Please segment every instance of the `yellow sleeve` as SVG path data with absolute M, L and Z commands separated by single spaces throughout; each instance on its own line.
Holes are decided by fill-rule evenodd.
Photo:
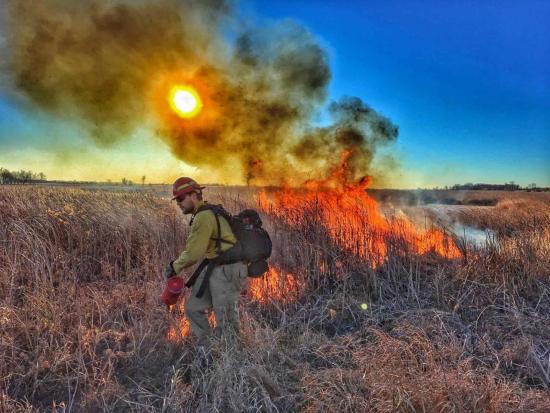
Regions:
M 186 244 L 185 249 L 173 263 L 174 272 L 179 273 L 183 269 L 195 264 L 198 260 L 206 254 L 209 242 L 214 230 L 212 222 L 209 218 L 210 213 L 204 212 L 196 215 L 193 222 Z

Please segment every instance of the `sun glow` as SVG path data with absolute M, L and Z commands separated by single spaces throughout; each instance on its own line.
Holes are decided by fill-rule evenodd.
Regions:
M 184 85 L 174 85 L 170 91 L 168 99 L 172 110 L 179 116 L 183 118 L 193 118 L 201 111 L 202 105 L 201 99 L 195 89 L 190 86 Z

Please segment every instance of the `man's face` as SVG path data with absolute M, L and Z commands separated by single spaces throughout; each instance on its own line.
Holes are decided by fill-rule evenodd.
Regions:
M 193 193 L 183 195 L 180 197 L 176 198 L 177 205 L 181 209 L 184 214 L 189 214 L 194 212 L 197 198 L 196 199 L 196 195 L 193 191 Z

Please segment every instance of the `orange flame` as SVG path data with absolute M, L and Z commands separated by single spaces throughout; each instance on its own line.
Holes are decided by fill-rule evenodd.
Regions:
M 299 286 L 295 275 L 270 266 L 266 275 L 260 278 L 250 278 L 247 289 L 247 293 L 251 300 L 258 302 L 262 304 L 266 304 L 273 300 L 282 303 L 294 301 L 298 298 Z M 174 342 L 180 342 L 190 334 L 190 326 L 187 317 L 182 316 L 185 304 L 185 299 L 182 299 L 177 305 L 177 311 L 170 310 L 172 316 L 167 334 L 167 340 Z M 209 316 L 210 325 L 214 328 L 216 325 L 215 313 L 211 312 Z
M 259 194 L 258 201 L 260 208 L 295 228 L 299 228 L 307 233 L 313 230 L 325 232 L 336 246 L 368 262 L 374 267 L 383 263 L 392 249 L 409 252 L 420 255 L 432 252 L 446 258 L 457 258 L 462 255 L 451 237 L 439 228 L 432 228 L 425 230 L 418 228 L 405 217 L 384 217 L 376 201 L 367 194 L 366 190 L 370 183 L 370 178 L 366 177 L 355 183 L 350 183 L 346 177 L 348 158 L 352 152 L 347 152 L 342 155 L 342 164 L 333 171 L 328 179 L 305 182 L 305 189 L 294 189 L 287 186 L 274 194 L 271 200 L 264 191 Z
M 170 325 L 166 336 L 169 341 L 174 342 L 181 342 L 184 338 L 188 336 L 190 332 L 190 325 L 187 317 L 183 315 L 185 303 L 185 299 L 182 299 L 177 305 L 177 312 L 171 316 Z M 210 325 L 214 328 L 216 324 L 215 314 L 211 311 L 208 318 Z M 170 310 L 171 314 L 173 309 Z
M 295 276 L 289 272 L 285 272 L 270 265 L 269 271 L 263 277 L 250 279 L 248 286 L 248 293 L 251 299 L 262 304 L 266 304 L 273 300 L 280 302 L 289 302 L 294 300 L 297 298 L 299 289 L 298 287 L 298 283 Z

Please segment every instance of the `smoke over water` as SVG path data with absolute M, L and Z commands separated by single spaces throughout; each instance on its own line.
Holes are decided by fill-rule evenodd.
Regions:
M 8 30 L 7 43 L 9 76 L 12 88 L 28 97 L 32 104 L 54 115 L 80 124 L 98 145 L 106 147 L 127 137 L 138 128 L 148 127 L 169 146 L 174 155 L 188 164 L 212 170 L 225 170 L 238 181 L 259 184 L 301 183 L 308 179 L 324 179 L 341 162 L 342 154 L 346 154 L 346 179 L 355 180 L 367 175 L 377 148 L 396 140 L 398 128 L 356 97 L 348 97 L 328 105 L 333 124 L 322 127 L 312 127 L 312 120 L 326 104 L 327 90 L 331 75 L 326 52 L 306 29 L 290 21 L 256 29 L 241 19 L 229 4 L 221 0 L 103 1 L 79 1 L 45 0 L 40 2 L 13 1 L 8 4 Z M 190 85 L 198 92 L 203 104 L 201 112 L 193 119 L 183 119 L 171 110 L 167 97 L 174 84 Z

